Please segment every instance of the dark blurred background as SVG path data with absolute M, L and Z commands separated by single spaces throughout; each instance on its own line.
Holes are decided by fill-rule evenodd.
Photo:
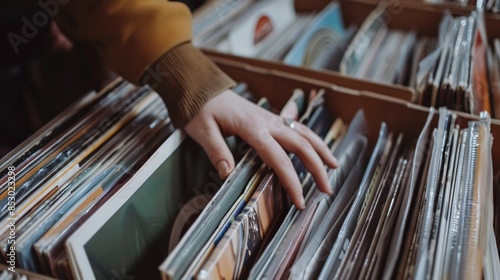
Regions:
M 40 27 L 35 26 L 36 30 L 30 39 L 15 37 L 22 34 L 26 19 L 32 22 L 37 12 L 44 11 L 37 0 L 2 0 L 0 4 L 0 66 L 0 158 L 6 154 L 85 93 L 94 90 L 99 90 L 117 76 L 103 67 L 99 58 L 93 49 L 79 42 L 71 42 L 65 35 L 60 32 L 58 27 L 49 17 L 45 24 L 42 16 L 38 17 Z M 187 4 L 192 11 L 203 4 L 203 0 L 181 1 Z

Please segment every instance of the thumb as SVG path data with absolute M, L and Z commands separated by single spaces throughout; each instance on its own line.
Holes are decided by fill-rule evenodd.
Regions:
M 200 119 L 195 117 L 196 118 L 185 127 L 185 130 L 197 143 L 201 145 L 207 154 L 211 162 L 217 170 L 221 179 L 226 179 L 233 170 L 235 165 L 233 156 L 224 139 L 217 123 L 213 118 Z

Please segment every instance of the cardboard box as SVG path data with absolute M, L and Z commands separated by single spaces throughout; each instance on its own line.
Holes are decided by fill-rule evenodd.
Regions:
M 449 12 L 454 16 L 466 16 L 471 14 L 472 10 L 458 7 L 451 5 L 434 5 L 421 2 L 415 2 L 395 0 L 386 1 L 387 8 L 385 16 L 387 17 L 389 28 L 395 29 L 416 31 L 420 35 L 432 36 L 436 37 L 438 33 L 438 28 L 444 13 Z M 366 17 L 376 8 L 379 2 L 371 0 L 342 0 L 340 5 L 345 26 L 352 24 L 359 26 L 363 23 Z M 500 38 L 500 15 L 492 14 L 486 14 L 485 21 L 488 39 L 491 41 L 496 38 Z M 308 6 L 301 7 L 301 3 L 306 1 L 296 1 L 296 8 L 302 10 Z M 315 5 L 326 5 L 330 2 L 321 0 Z
M 216 64 L 237 81 L 247 83 L 251 92 L 258 96 L 266 96 L 272 105 L 279 108 L 284 105 L 292 93 L 294 89 L 299 88 L 308 91 L 312 89 L 325 89 L 327 106 L 333 116 L 342 118 L 345 122 L 350 122 L 357 110 L 362 108 L 365 112 L 370 126 L 370 141 L 373 145 L 376 140 L 381 122 L 386 122 L 392 131 L 404 133 L 406 139 L 417 139 L 428 115 L 430 109 L 398 98 L 360 89 L 355 89 L 344 87 L 331 83 L 327 83 L 316 77 L 313 70 L 307 77 L 298 75 L 294 72 L 287 72 L 285 68 L 281 69 L 265 68 L 258 65 L 263 63 L 255 60 L 235 61 L 216 59 Z M 493 166 L 494 174 L 500 171 L 500 147 L 499 143 L 494 143 L 492 149 Z M 468 121 L 479 120 L 478 116 L 455 111 L 458 116 L 457 122 L 462 128 L 467 126 Z M 495 139 L 500 138 L 500 120 L 491 120 L 491 133 Z M 435 117 L 434 121 L 436 126 L 439 118 Z
M 416 94 L 415 89 L 400 85 L 383 83 L 350 77 L 328 70 L 313 70 L 306 67 L 293 67 L 287 66 L 280 62 L 269 63 L 262 60 L 245 58 L 213 51 L 205 50 L 205 53 L 217 62 L 227 60 L 288 72 L 325 82 L 354 89 L 374 92 L 403 100 L 416 102 Z M 444 14 L 448 11 L 455 16 L 469 15 L 473 10 L 467 8 L 463 8 L 448 4 L 438 5 L 433 5 L 422 2 L 417 2 L 393 0 L 386 1 L 387 8 L 385 16 L 388 20 L 389 27 L 395 29 L 416 31 L 420 35 L 437 37 L 438 27 Z M 380 1 L 374 0 L 341 0 L 340 5 L 345 26 L 354 25 L 361 26 L 368 15 L 376 8 Z M 297 12 L 304 13 L 319 12 L 332 1 L 329 0 L 318 0 L 314 1 L 304 0 L 295 0 L 295 8 Z M 500 38 L 500 15 L 492 14 L 486 14 L 485 20 L 489 42 L 496 38 Z M 223 70 L 227 71 L 226 66 L 222 66 Z
M 358 89 L 350 88 L 322 80 L 323 74 L 308 70 L 295 71 L 286 71 L 290 67 L 253 60 L 244 61 L 218 58 L 215 62 L 235 80 L 247 83 L 250 89 L 255 95 L 267 97 L 272 105 L 278 108 L 283 106 L 296 88 L 300 88 L 306 91 L 313 89 L 325 89 L 326 104 L 332 116 L 341 118 L 348 123 L 359 109 L 364 109 L 370 129 L 369 136 L 370 144 L 372 148 L 376 141 L 381 123 L 385 121 L 392 132 L 403 132 L 406 140 L 412 142 L 417 138 L 429 113 L 429 109 L 399 98 L 365 90 L 358 85 Z M 494 144 L 492 149 L 493 167 L 495 173 L 500 171 L 500 145 Z M 464 128 L 470 120 L 478 120 L 478 117 L 468 114 L 457 112 L 459 124 Z M 492 119 L 491 130 L 494 138 L 500 138 L 500 121 Z M 32 275 L 33 279 L 51 279 L 41 275 Z M 433 119 L 435 126 L 438 120 L 437 114 Z M 307 75 L 299 75 L 305 71 Z M 341 81 L 346 82 L 339 77 Z
M 305 67 L 298 67 L 286 65 L 281 62 L 274 62 L 236 56 L 208 50 L 204 50 L 205 54 L 209 56 L 214 62 L 219 63 L 220 68 L 231 76 L 232 71 L 239 71 L 230 66 L 234 64 L 245 65 L 244 67 L 250 68 L 255 66 L 267 69 L 277 70 L 294 74 L 303 78 L 312 79 L 332 85 L 336 85 L 357 90 L 373 92 L 411 102 L 415 101 L 416 95 L 414 89 L 398 85 L 393 85 L 383 84 L 367 80 L 363 80 L 340 74 L 340 73 L 327 70 L 322 70 L 312 69 Z

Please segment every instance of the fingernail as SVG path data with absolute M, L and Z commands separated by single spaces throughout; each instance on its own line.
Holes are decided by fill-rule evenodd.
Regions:
M 327 188 L 327 193 L 328 195 L 332 195 L 334 193 L 332 188 L 329 184 Z
M 337 159 L 336 158 L 332 156 L 332 161 L 333 167 L 338 167 L 340 165 Z
M 305 201 L 303 196 L 301 196 L 300 203 L 300 210 L 304 210 L 306 208 Z
M 219 175 L 219 176 L 221 179 L 225 179 L 229 174 L 229 165 L 226 160 L 222 160 L 217 164 L 217 168 Z

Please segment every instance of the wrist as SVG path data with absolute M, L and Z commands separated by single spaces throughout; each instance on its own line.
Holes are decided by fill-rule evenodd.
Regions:
M 184 127 L 199 111 L 208 100 L 234 85 L 235 83 L 198 49 L 189 42 L 185 42 L 175 47 L 164 54 L 146 70 L 141 79 L 141 84 L 146 84 L 153 88 L 162 98 L 166 105 L 173 123 L 177 127 Z

